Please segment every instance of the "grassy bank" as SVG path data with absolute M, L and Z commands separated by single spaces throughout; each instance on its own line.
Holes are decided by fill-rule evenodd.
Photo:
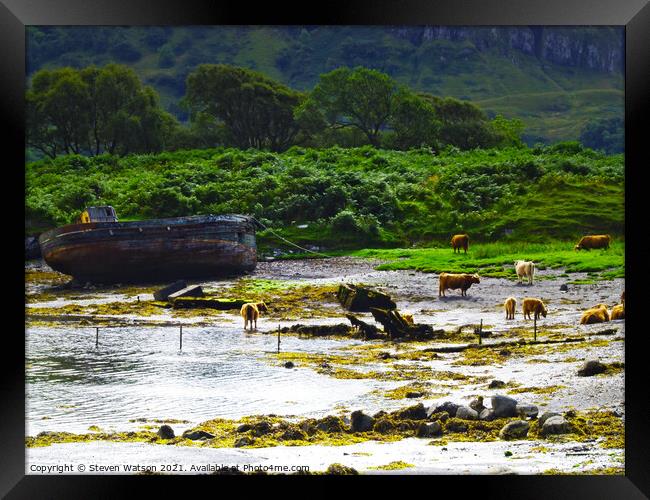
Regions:
M 349 253 L 356 257 L 380 259 L 388 261 L 377 267 L 382 270 L 413 270 L 436 273 L 445 272 L 471 273 L 477 272 L 484 276 L 514 278 L 516 275 L 512 263 L 517 260 L 533 260 L 540 269 L 551 268 L 565 268 L 566 273 L 587 272 L 594 279 L 610 279 L 624 276 L 624 257 L 625 247 L 624 242 L 614 241 L 609 250 L 573 251 L 574 241 L 555 241 L 547 243 L 501 242 L 470 245 L 469 254 L 454 254 L 450 247 L 440 248 L 394 249 L 366 249 Z

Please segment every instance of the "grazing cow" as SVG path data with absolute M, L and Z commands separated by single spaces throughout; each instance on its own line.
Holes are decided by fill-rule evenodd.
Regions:
M 505 301 L 504 306 L 506 313 L 506 318 L 507 320 L 512 319 L 514 319 L 516 304 L 516 300 L 514 297 L 510 297 Z
M 244 329 L 246 330 L 248 324 L 250 323 L 250 329 L 253 330 L 253 323 L 255 326 L 255 330 L 257 327 L 257 321 L 260 312 L 267 312 L 268 308 L 264 302 L 259 302 L 257 303 L 247 303 L 242 306 L 240 312 L 241 315 L 244 320 Z
M 471 286 L 474 283 L 478 284 L 480 281 L 478 274 L 469 274 L 465 273 L 461 274 L 452 274 L 442 272 L 439 277 L 439 296 L 445 297 L 444 291 L 448 289 L 461 289 L 461 295 L 466 297 L 466 292 Z
M 452 237 L 451 241 L 451 245 L 455 254 L 457 249 L 459 254 L 462 248 L 464 249 L 464 253 L 467 253 L 468 248 L 469 236 L 466 234 L 457 234 Z
M 401 314 L 402 317 L 406 322 L 407 323 L 412 326 L 414 325 L 414 321 L 413 316 L 412 314 Z
M 611 241 L 611 235 L 589 235 L 581 238 L 578 243 L 574 248 L 575 251 L 579 250 L 584 249 L 588 250 L 601 248 L 608 249 Z
M 514 264 L 519 283 L 522 284 L 524 275 L 527 278 L 527 282 L 530 286 L 533 282 L 535 270 L 535 264 L 531 261 L 515 261 Z
M 533 313 L 534 315 L 534 319 L 538 319 L 540 315 L 546 318 L 547 314 L 547 309 L 541 300 L 536 298 L 524 298 L 523 301 L 522 308 L 523 314 L 525 319 L 531 319 L 530 314 Z
M 610 316 L 606 304 L 599 304 L 585 311 L 581 317 L 580 324 L 592 324 L 597 323 L 606 322 L 610 321 Z
M 625 319 L 625 311 L 624 304 L 618 304 L 613 307 L 611 312 L 610 319 L 610 320 Z

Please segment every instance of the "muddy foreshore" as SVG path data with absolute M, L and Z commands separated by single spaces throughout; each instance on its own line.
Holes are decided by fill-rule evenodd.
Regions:
M 625 321 L 579 326 L 581 312 L 598 303 L 616 304 L 625 285 L 621 278 L 592 285 L 562 285 L 584 277 L 578 272 L 567 277 L 561 269 L 539 271 L 532 287 L 501 278 L 484 278 L 463 297 L 456 290 L 439 299 L 437 275 L 408 271 L 376 271 L 377 261 L 343 258 L 261 262 L 253 273 L 243 278 L 200 283 L 208 294 L 223 297 L 247 297 L 268 302 L 271 311 L 260 319 L 257 332 L 244 333 L 238 311 L 186 310 L 163 309 L 152 304 L 155 286 L 67 286 L 68 278 L 52 271 L 37 260 L 26 264 L 26 302 L 28 403 L 28 463 L 55 464 L 64 455 L 69 462 L 110 464 L 143 463 L 306 464 L 313 470 L 325 470 L 330 463 L 340 463 L 364 473 L 623 473 L 624 371 Z M 339 283 L 363 283 L 390 294 L 401 312 L 412 313 L 415 320 L 446 332 L 440 339 L 423 342 L 364 341 L 347 338 L 317 339 L 298 335 L 283 337 L 280 354 L 276 353 L 273 331 L 293 324 L 324 325 L 348 322 L 333 295 Z M 496 394 L 538 407 L 538 416 L 551 411 L 564 416 L 572 430 L 559 436 L 540 436 L 536 418 L 525 418 L 531 430 L 519 440 L 500 439 L 499 430 L 518 416 L 485 422 L 471 419 L 455 429 L 443 415 L 397 421 L 389 414 L 420 403 L 429 411 L 447 400 L 466 407 L 481 395 L 487 408 Z M 539 297 L 548 305 L 548 316 L 538 321 L 537 343 L 533 343 L 532 321 L 523 320 L 520 308 L 523 297 Z M 78 395 L 106 384 L 122 407 L 112 415 L 96 410 L 93 402 Z M 351 413 L 358 410 L 378 421 L 385 411 L 392 423 L 376 430 L 353 432 Z M 610 368 L 604 373 L 583 378 L 576 373 L 587 360 L 598 360 Z M 340 430 L 311 430 L 309 420 L 340 418 Z M 515 320 L 506 321 L 502 305 L 509 295 L 519 300 Z M 92 338 L 95 325 L 112 332 L 102 338 L 103 354 L 93 350 Z M 176 334 L 167 331 L 182 323 L 189 329 L 182 352 L 177 349 Z M 272 431 L 256 436 L 240 426 L 268 421 Z M 480 347 L 462 348 L 477 341 L 472 330 L 481 320 L 487 335 Z M 441 435 L 428 436 L 417 430 L 424 423 L 441 425 Z M 195 410 L 178 385 L 192 394 L 194 383 L 200 387 Z M 174 428 L 175 438 L 163 439 L 157 432 L 164 423 Z M 192 440 L 181 435 L 186 431 L 205 431 L 212 437 Z M 123 371 L 108 380 L 116 360 L 124 365 Z M 206 469 L 182 469 L 168 473 L 206 473 Z M 177 379 L 174 391 L 168 388 L 170 373 Z M 157 403 L 156 397 L 170 399 L 168 407 Z M 247 379 L 223 373 L 246 372 Z M 134 397 L 148 402 L 130 407 Z M 373 323 L 369 312 L 358 317 Z

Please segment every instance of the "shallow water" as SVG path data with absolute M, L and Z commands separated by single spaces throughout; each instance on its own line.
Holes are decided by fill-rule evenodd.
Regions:
M 238 418 L 245 415 L 268 414 L 311 416 L 329 414 L 337 405 L 371 408 L 381 404 L 370 392 L 377 387 L 390 387 L 394 384 L 379 381 L 334 379 L 309 369 L 288 369 L 274 364 L 273 355 L 277 348 L 277 336 L 243 333 L 241 328 L 220 325 L 216 327 L 185 327 L 183 331 L 183 350 L 179 351 L 179 330 L 175 327 L 124 327 L 99 329 L 99 347 L 95 348 L 95 329 L 82 327 L 30 328 L 27 333 L 27 435 L 34 435 L 43 430 L 85 431 L 91 424 L 106 429 L 126 430 L 134 426 L 130 419 L 180 419 L 196 423 L 213 418 Z M 324 352 L 359 342 L 322 339 L 303 339 L 285 336 L 280 346 L 286 351 Z
M 27 384 L 26 435 L 33 436 L 42 431 L 88 432 L 90 425 L 107 432 L 137 430 L 155 420 L 182 420 L 186 423 L 171 423 L 177 435 L 200 422 L 215 418 L 232 418 L 260 414 L 275 414 L 285 417 L 318 417 L 361 409 L 370 414 L 421 402 L 428 406 L 444 399 L 466 404 L 478 394 L 485 396 L 508 392 L 487 390 L 487 380 L 496 378 L 525 387 L 559 386 L 552 396 L 532 393 L 517 394 L 518 400 L 539 405 L 540 411 L 612 407 L 624 415 L 624 373 L 602 378 L 576 378 L 576 371 L 585 359 L 598 358 L 608 362 L 624 360 L 624 341 L 533 356 L 537 362 L 524 358 L 505 358 L 498 363 L 478 366 L 454 365 L 462 354 L 446 353 L 431 361 L 415 363 L 424 367 L 482 377 L 484 381 L 431 381 L 433 393 L 448 393 L 441 399 L 394 400 L 383 397 L 386 390 L 409 384 L 408 380 L 338 379 L 320 373 L 298 361 L 295 369 L 286 369 L 274 358 L 278 338 L 261 332 L 299 322 L 320 324 L 345 322 L 343 317 L 302 319 L 298 321 L 260 321 L 258 334 L 244 332 L 237 312 L 208 317 L 173 318 L 166 309 L 159 316 L 133 319 L 183 322 L 183 350 L 179 350 L 179 326 L 138 325 L 99 329 L 99 348 L 95 347 L 95 328 L 57 324 L 50 326 L 29 326 L 26 332 L 26 370 Z M 182 461 L 236 463 L 307 463 L 315 470 L 324 470 L 329 463 L 340 462 L 370 473 L 379 471 L 366 468 L 401 459 L 416 465 L 394 473 L 538 473 L 554 467 L 569 471 L 590 459 L 589 468 L 620 464 L 622 449 L 613 453 L 595 447 L 586 454 L 569 455 L 564 445 L 555 445 L 549 454 L 531 453 L 532 443 L 449 443 L 448 452 L 420 440 L 406 439 L 397 443 L 363 443 L 348 447 L 282 447 L 259 449 L 209 449 L 137 443 L 74 443 L 27 449 L 28 463 L 98 462 L 106 464 Z M 375 271 L 369 262 L 343 258 L 320 262 L 308 261 L 261 263 L 252 277 L 288 279 L 303 283 L 320 284 L 343 281 L 368 283 L 391 294 L 402 312 L 413 312 L 417 321 L 448 330 L 481 322 L 497 335 L 483 342 L 501 341 L 500 333 L 524 326 L 529 336 L 532 322 L 523 319 L 519 311 L 514 321 L 504 321 L 502 305 L 505 296 L 539 296 L 549 305 L 549 316 L 537 322 L 543 338 L 552 331 L 567 336 L 588 336 L 604 325 L 578 326 L 581 311 L 600 301 L 615 302 L 625 284 L 619 279 L 592 285 L 570 286 L 568 292 L 560 292 L 560 271 L 548 270 L 539 273 L 548 277 L 529 288 L 501 279 L 485 279 L 464 297 L 452 293 L 446 298 L 438 298 L 434 275 L 403 271 Z M 364 342 L 350 339 L 282 337 L 281 351 L 353 355 L 353 351 L 337 350 Z M 28 307 L 44 307 L 129 299 L 118 289 L 96 290 L 66 294 Z M 623 320 L 606 325 L 618 332 L 607 339 L 624 340 L 625 325 Z M 229 286 L 236 280 L 202 283 L 205 288 Z M 25 291 L 35 293 L 49 288 L 39 285 Z M 503 459 L 506 449 L 516 452 L 512 459 Z M 358 316 L 372 322 L 369 312 Z M 381 346 L 396 352 L 399 347 Z M 380 364 L 365 369 L 386 368 Z

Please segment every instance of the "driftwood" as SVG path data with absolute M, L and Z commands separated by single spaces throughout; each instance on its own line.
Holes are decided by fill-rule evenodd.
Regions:
M 433 338 L 435 333 L 431 325 L 419 324 L 412 325 L 404 319 L 396 309 L 383 309 L 371 307 L 370 311 L 377 322 L 381 323 L 386 333 L 390 339 L 397 339 L 406 337 L 410 338 L 425 339 Z
M 279 332 L 283 334 L 292 333 L 301 335 L 305 335 L 317 337 L 334 335 L 339 336 L 348 336 L 353 333 L 352 329 L 349 325 L 342 323 L 332 325 L 310 325 L 296 324 L 289 327 L 283 327 L 279 329 Z M 267 333 L 273 334 L 277 334 L 278 330 Z
M 225 310 L 240 309 L 245 303 L 252 302 L 251 300 L 243 299 L 227 299 L 211 297 L 179 297 L 172 301 L 173 308 L 184 309 L 205 308 L 221 310 Z
M 178 298 L 183 297 L 200 297 L 204 296 L 202 287 L 199 285 L 193 285 L 195 286 L 190 286 L 177 291 L 168 295 L 167 299 L 171 302 Z
M 350 311 L 363 312 L 370 312 L 370 308 L 395 309 L 396 305 L 388 295 L 377 291 L 351 284 L 341 284 L 337 293 L 337 299 L 344 308 Z
M 157 291 L 153 294 L 156 301 L 166 301 L 170 295 L 183 289 L 187 288 L 187 284 L 184 280 L 179 280 Z
M 470 349 L 500 348 L 505 347 L 534 345 L 581 342 L 587 340 L 583 337 L 579 337 L 577 338 L 568 338 L 557 340 L 531 341 L 507 341 L 489 344 L 470 344 L 459 346 L 454 346 L 430 348 L 423 349 L 423 352 L 450 353 L 461 352 Z
M 384 336 L 379 333 L 378 329 L 375 325 L 371 325 L 361 320 L 350 314 L 346 314 L 345 316 L 351 323 L 353 328 L 360 332 L 365 340 L 381 338 Z

